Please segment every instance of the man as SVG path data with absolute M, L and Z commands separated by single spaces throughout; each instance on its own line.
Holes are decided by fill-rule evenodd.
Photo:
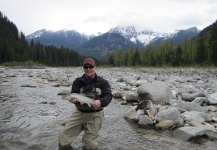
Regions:
M 96 66 L 95 61 L 91 58 L 87 58 L 84 60 L 84 64 L 83 68 L 84 72 L 83 76 L 75 79 L 72 85 L 71 93 L 80 93 L 85 94 L 88 98 L 93 98 L 93 102 L 91 107 L 85 104 L 81 104 L 77 98 L 73 98 L 72 101 L 76 106 L 77 108 L 76 110 L 69 119 L 64 128 L 60 133 L 58 138 L 59 140 L 59 149 L 71 149 L 70 145 L 77 137 L 84 130 L 84 134 L 82 138 L 83 145 L 83 149 L 97 149 L 98 143 L 98 133 L 101 127 L 104 114 L 103 109 L 105 107 L 111 102 L 112 98 L 111 89 L 108 81 L 101 77 L 97 76 L 96 71 Z

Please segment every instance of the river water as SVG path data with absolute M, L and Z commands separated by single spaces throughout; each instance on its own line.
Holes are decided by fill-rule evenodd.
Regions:
M 0 127 L 0 149 L 5 150 L 58 150 L 58 142 L 57 137 L 59 132 L 63 127 L 61 124 L 68 118 L 75 109 L 74 105 L 65 100 L 63 96 L 58 95 L 58 93 L 64 90 L 70 90 L 70 86 L 68 85 L 58 87 L 54 87 L 52 82 L 42 78 L 44 74 L 53 74 L 54 76 L 59 73 L 65 73 L 69 79 L 70 84 L 76 77 L 80 76 L 82 72 L 80 68 L 49 68 L 47 69 L 7 69 L 1 72 L 1 79 L 0 83 L 7 83 L 7 84 L 0 86 L 0 112 L 1 116 Z M 217 145 L 215 141 L 209 141 L 198 144 L 197 143 L 181 141 L 172 137 L 169 132 L 167 134 L 148 129 L 138 128 L 136 123 L 125 120 L 124 116 L 131 105 L 121 105 L 121 100 L 113 99 L 109 106 L 104 109 L 105 114 L 103 124 L 99 134 L 99 150 L 149 150 L 196 150 L 203 149 L 212 150 L 216 149 Z M 99 69 L 99 75 L 107 76 L 110 75 L 108 80 L 112 83 L 121 73 L 117 73 L 117 70 L 110 69 L 108 73 L 108 69 Z M 78 149 L 82 149 L 82 133 L 73 143 Z M 32 85 L 30 86 L 22 87 L 21 85 Z M 29 75 L 33 73 L 33 77 Z

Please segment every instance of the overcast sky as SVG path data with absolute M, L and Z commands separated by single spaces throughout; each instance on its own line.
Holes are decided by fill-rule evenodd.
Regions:
M 204 28 L 216 21 L 217 17 L 217 0 L 0 0 L 0 11 L 11 21 L 17 26 L 18 30 L 27 35 L 41 29 L 54 30 L 60 30 L 66 28 L 75 30 L 82 33 L 95 34 L 99 32 L 104 33 L 108 31 L 111 28 L 118 26 L 134 26 L 137 31 L 145 30 L 149 30 L 161 32 L 173 32 L 180 29 L 187 29 L 194 26 L 200 29 Z

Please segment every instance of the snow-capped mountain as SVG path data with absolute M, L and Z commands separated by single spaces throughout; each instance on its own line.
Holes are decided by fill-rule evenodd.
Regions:
M 137 33 L 134 27 L 135 26 L 125 27 L 121 27 L 119 26 L 115 28 L 111 28 L 108 32 L 109 33 L 118 33 L 120 34 L 128 40 L 129 40 L 135 43 L 137 38 Z
M 174 34 L 168 33 L 162 33 L 158 32 L 148 31 L 144 30 L 146 31 L 139 32 L 137 33 L 137 37 L 140 42 L 144 45 L 146 45 L 150 44 L 150 43 L 155 41 L 156 40 L 160 38 L 163 40 L 170 38 L 172 38 Z
M 65 29 L 57 31 L 48 30 L 42 29 L 43 30 L 39 30 L 27 36 L 26 37 L 27 41 L 31 41 L 33 39 L 36 43 L 38 40 L 41 44 L 48 45 L 52 45 L 58 47 L 65 46 L 63 47 L 73 48 L 73 49 L 78 47 L 80 46 L 95 36 L 93 35 L 88 35 L 82 34 L 74 30 L 65 30 Z
M 148 44 L 152 42 L 153 42 L 159 38 L 166 39 L 170 38 L 175 34 L 173 33 L 174 34 L 168 33 L 162 33 L 156 32 L 145 30 L 141 32 L 137 32 L 134 27 L 135 26 L 123 27 L 118 26 L 118 27 L 110 29 L 108 32 L 111 33 L 118 33 L 125 37 L 127 39 L 131 41 L 136 44 L 138 44 L 139 41 L 143 46 L 149 45 Z
M 123 27 L 118 26 L 118 27 L 110 29 L 108 32 L 111 33 L 118 33 L 122 35 L 122 36 L 136 44 L 138 46 L 139 43 L 145 46 L 151 43 L 152 43 L 155 45 L 159 45 L 163 40 L 167 40 L 172 39 L 176 42 L 173 43 L 176 45 L 185 40 L 193 37 L 197 35 L 200 31 L 195 27 L 190 28 L 185 30 L 178 30 L 173 33 L 165 33 L 157 32 L 146 30 L 139 32 L 136 31 L 134 27 L 135 26 Z
M 117 33 L 124 37 L 126 39 L 132 42 L 137 46 L 135 47 L 139 47 L 140 48 L 146 46 L 142 44 L 141 41 L 139 41 L 137 34 L 138 34 L 135 29 L 134 26 L 125 27 L 121 27 L 119 26 L 115 28 L 111 28 L 108 32 L 109 33 Z
M 134 26 L 124 27 L 118 26 L 114 28 L 112 28 L 107 32 L 110 33 L 117 33 L 124 37 L 126 39 L 134 43 L 136 47 L 143 47 L 149 44 L 149 43 L 153 43 L 154 45 L 158 45 L 164 40 L 174 39 L 173 40 L 175 45 L 176 45 L 185 40 L 193 37 L 197 35 L 200 31 L 195 27 L 190 28 L 185 30 L 178 30 L 173 33 L 163 33 L 146 30 L 140 31 L 142 32 L 137 32 Z M 97 36 L 93 35 L 82 34 L 74 30 L 67 30 L 65 29 L 57 31 L 54 31 L 42 29 L 35 32 L 25 37 L 29 42 L 32 38 L 36 43 L 38 41 L 43 44 L 47 45 L 51 45 L 59 47 L 64 46 L 64 47 L 73 48 L 77 48 L 81 46 L 86 42 L 95 37 Z

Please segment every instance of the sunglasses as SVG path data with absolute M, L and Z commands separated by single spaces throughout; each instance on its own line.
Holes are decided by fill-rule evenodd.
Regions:
M 86 69 L 90 68 L 88 69 L 93 69 L 95 67 L 93 66 L 85 66 L 82 68 Z

